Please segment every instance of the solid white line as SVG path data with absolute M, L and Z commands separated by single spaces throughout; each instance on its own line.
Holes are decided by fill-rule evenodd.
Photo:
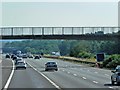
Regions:
M 12 62 L 13 66 L 12 71 L 8 79 L 6 85 L 5 83 L 4 89 L 8 88 L 12 78 L 14 73 L 14 63 L 12 59 Z
M 95 83 L 99 83 L 97 81 L 93 81 Z
M 61 90 L 61 88 L 51 80 L 46 76 L 35 68 L 30 64 L 28 63 L 32 68 L 40 74 L 46 79 L 54 86 L 58 89 Z
M 86 79 L 86 77 L 81 77 L 84 79 Z

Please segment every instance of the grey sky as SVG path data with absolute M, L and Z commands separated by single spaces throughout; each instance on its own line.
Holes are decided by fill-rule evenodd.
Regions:
M 86 26 L 117 26 L 118 24 L 118 3 L 116 2 L 3 2 L 2 5 L 2 25 L 5 26 L 54 26 L 58 27 L 65 26 L 79 26 L 77 27 Z

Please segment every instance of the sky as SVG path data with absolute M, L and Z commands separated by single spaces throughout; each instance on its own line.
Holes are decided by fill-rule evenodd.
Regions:
M 97 27 L 98 26 L 118 26 L 118 2 L 96 2 L 89 2 L 85 1 L 87 2 L 2 2 L 2 26 L 28 26 L 49 27 L 80 27 L 82 26 L 86 27 L 93 26 Z

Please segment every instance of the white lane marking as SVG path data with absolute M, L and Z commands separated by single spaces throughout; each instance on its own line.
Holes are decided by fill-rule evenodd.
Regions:
M 86 77 L 81 77 L 84 79 L 86 79 Z
M 69 74 L 71 72 L 66 72 Z
M 99 72 L 93 72 L 97 74 Z
M 93 81 L 95 83 L 99 83 L 97 81 Z
M 108 88 L 112 88 L 114 87 L 110 87 Z
M 46 79 L 54 86 L 58 89 L 61 90 L 61 88 L 51 80 L 46 76 L 35 68 L 30 64 L 28 63 L 32 68 L 40 74 Z
M 34 70 L 38 71 L 37 70 L 36 67 Z
M 63 71 L 65 71 L 64 69 Z
M 106 74 L 104 75 L 108 76 L 110 75 Z
M 15 68 L 13 60 L 12 61 L 13 67 L 10 75 L 8 79 L 6 85 L 5 83 L 4 89 L 9 87 L 11 81 L 14 73 L 14 66 Z
M 77 74 L 72 74 L 75 76 L 77 76 Z

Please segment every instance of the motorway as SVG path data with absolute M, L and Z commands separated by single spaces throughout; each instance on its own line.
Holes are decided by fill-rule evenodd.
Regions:
M 65 90 L 67 88 L 98 88 L 106 90 L 120 90 L 120 87 L 116 85 L 111 85 L 111 81 L 110 80 L 111 74 L 112 74 L 110 70 L 107 70 L 90 67 L 87 66 L 82 64 L 83 65 L 73 63 L 60 60 L 54 59 L 43 58 L 39 59 L 25 59 L 28 65 L 26 70 L 23 69 L 17 70 L 16 69 L 13 75 L 12 79 L 8 88 L 50 88 L 54 89 L 53 88 Z M 45 63 L 48 61 L 56 61 L 58 65 L 59 70 L 57 71 L 45 71 Z

